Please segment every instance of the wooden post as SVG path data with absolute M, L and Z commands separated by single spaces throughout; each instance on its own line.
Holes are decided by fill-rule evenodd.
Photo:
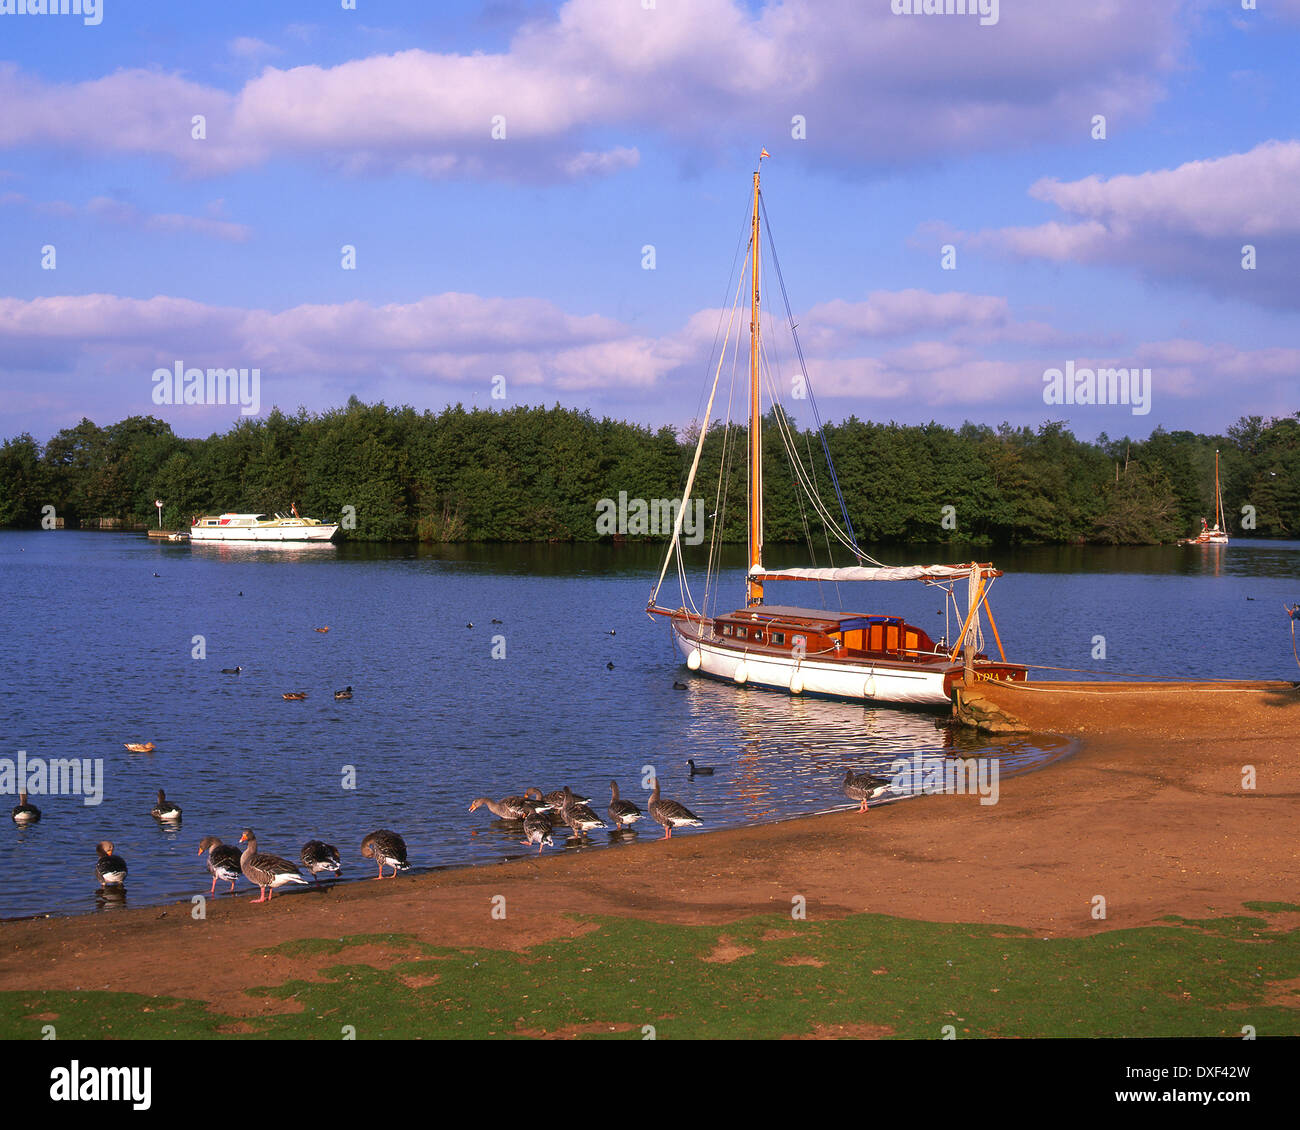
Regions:
M 976 619 L 982 594 L 982 577 L 978 563 L 972 563 L 968 584 L 968 610 L 966 634 L 963 640 L 964 669 L 963 678 L 965 686 L 973 686 L 975 682 L 974 670 L 975 645 L 974 640 Z

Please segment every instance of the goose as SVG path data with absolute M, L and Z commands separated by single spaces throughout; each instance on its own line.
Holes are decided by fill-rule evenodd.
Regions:
M 110 885 L 120 886 L 124 883 L 127 872 L 126 862 L 120 857 L 114 854 L 114 844 L 110 841 L 103 841 L 97 845 L 98 860 L 96 866 L 96 873 L 102 887 Z
M 215 884 L 218 879 L 229 882 L 231 893 L 234 889 L 235 882 L 240 874 L 241 859 L 239 849 L 231 845 L 226 845 L 219 837 L 209 836 L 202 839 L 199 849 L 199 854 L 207 853 L 207 867 L 213 878 L 210 894 L 215 894 Z
M 607 810 L 609 816 L 615 828 L 628 827 L 643 817 L 641 810 L 631 801 L 620 798 L 618 785 L 616 781 L 611 780 L 610 785 L 612 793 L 612 798 Z
M 226 669 L 222 669 L 221 674 L 239 674 L 242 670 L 242 666 L 235 666 L 237 667 Z
M 540 812 L 530 813 L 525 819 L 523 827 L 526 838 L 521 843 L 528 845 L 537 843 L 539 855 L 544 846 L 555 846 L 552 834 L 553 824 L 548 816 Z
M 868 801 L 878 797 L 889 789 L 890 779 L 865 773 L 855 775 L 851 769 L 846 771 L 846 776 L 842 788 L 845 795 L 860 802 L 859 813 L 865 813 L 868 809 Z
M 587 804 L 580 802 L 567 785 L 564 790 L 564 803 L 560 811 L 562 820 L 580 837 L 585 837 L 589 830 L 602 829 L 607 826 Z
M 692 759 L 688 759 L 687 763 L 689 767 L 691 777 L 700 776 L 712 776 L 714 773 L 714 768 L 705 766 L 697 767 Z
M 306 692 L 287 692 L 282 694 L 282 698 L 287 701 L 297 701 L 304 700 L 308 697 Z
M 387 830 L 379 830 L 368 835 L 363 841 L 361 847 L 362 856 L 376 860 L 379 866 L 379 873 L 376 878 L 382 878 L 385 865 L 394 866 L 394 878 L 400 870 L 408 870 L 407 851 L 406 845 L 400 834 Z
M 166 800 L 164 790 L 159 789 L 157 803 L 150 813 L 154 818 L 167 823 L 175 823 L 180 821 L 182 817 L 181 809 L 174 803 Z
M 152 752 L 155 748 L 155 744 L 151 741 L 146 743 L 124 743 L 124 748 L 131 752 L 143 753 Z
M 665 827 L 665 838 L 670 838 L 673 827 L 692 826 L 701 826 L 703 822 L 682 804 L 674 800 L 661 798 L 660 785 L 657 778 L 652 782 L 653 790 L 648 806 L 651 818 Z
M 566 785 L 564 789 L 547 793 L 543 799 L 554 812 L 561 813 L 565 802 L 566 793 L 570 794 L 577 803 L 589 806 L 592 802 L 592 797 L 585 797 L 573 794 Z
M 239 841 L 247 844 L 240 858 L 240 864 L 243 875 L 260 888 L 261 893 L 254 903 L 269 902 L 273 896 L 274 888 L 288 884 L 306 884 L 297 867 L 287 860 L 272 854 L 258 852 L 256 836 L 252 829 L 245 829 Z
M 353 694 L 351 686 L 350 685 L 345 688 L 334 692 L 334 699 L 337 701 L 348 700 L 352 698 Z
M 319 882 L 319 873 L 323 871 L 337 876 L 341 871 L 340 855 L 336 847 L 318 840 L 309 840 L 302 848 L 300 856 L 301 862 L 311 872 L 314 882 Z
M 499 801 L 494 801 L 486 797 L 478 797 L 471 804 L 469 809 L 471 813 L 484 806 L 498 818 L 509 821 L 522 821 L 529 815 L 548 807 L 543 803 L 544 799 L 539 789 L 529 787 L 524 796 L 508 796 Z
M 28 803 L 26 792 L 21 792 L 18 794 L 19 804 L 12 809 L 12 818 L 15 823 L 21 826 L 38 822 L 41 815 L 40 809 Z

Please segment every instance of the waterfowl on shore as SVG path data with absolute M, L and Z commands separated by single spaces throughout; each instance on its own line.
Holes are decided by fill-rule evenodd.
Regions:
M 180 807 L 166 799 L 164 790 L 159 789 L 157 803 L 151 811 L 151 816 L 163 822 L 171 823 L 180 822 L 182 815 Z
M 379 873 L 376 878 L 384 878 L 383 871 L 385 865 L 394 866 L 394 878 L 400 870 L 408 870 L 407 850 L 406 845 L 401 836 L 394 832 L 382 829 L 368 835 L 362 842 L 361 853 L 364 857 L 376 860 L 379 866 Z
M 524 821 L 525 840 L 520 842 L 526 845 L 537 844 L 539 855 L 544 846 L 554 846 L 552 833 L 554 825 L 547 814 L 540 812 L 528 814 Z
M 239 674 L 242 670 L 242 666 L 236 666 L 235 668 L 223 669 L 222 668 L 221 673 L 226 674 Z
M 468 811 L 473 812 L 485 805 L 498 818 L 509 821 L 523 821 L 527 816 L 551 807 L 544 799 L 540 790 L 531 786 L 523 796 L 508 796 L 496 802 L 486 797 L 475 798 Z
M 670 838 L 674 827 L 693 826 L 701 826 L 703 822 L 682 804 L 674 800 L 661 797 L 660 785 L 657 778 L 652 783 L 653 791 L 648 804 L 650 817 L 665 827 L 665 838 Z
M 689 773 L 690 777 L 701 776 L 712 776 L 714 773 L 714 767 L 700 766 L 698 768 L 692 759 L 688 759 Z
M 845 795 L 860 802 L 859 812 L 865 813 L 868 809 L 868 801 L 878 797 L 888 790 L 891 781 L 887 778 L 875 776 L 868 773 L 854 774 L 850 768 L 846 773 L 842 788 Z
M 143 753 L 152 752 L 155 748 L 155 744 L 151 741 L 146 743 L 124 743 L 124 748 L 131 752 Z
M 605 824 L 587 804 L 578 800 L 569 787 L 565 785 L 563 805 L 560 810 L 561 819 L 580 837 L 585 837 L 587 831 L 606 828 Z
M 124 883 L 127 872 L 126 862 L 120 857 L 114 854 L 114 844 L 110 841 L 102 841 L 97 846 L 97 854 L 96 873 L 101 885 L 106 886 L 110 885 L 119 886 Z
M 271 900 L 275 888 L 289 884 L 307 885 L 297 866 L 287 860 L 269 853 L 258 853 L 256 836 L 252 829 L 245 829 L 239 841 L 247 844 L 240 858 L 240 865 L 243 875 L 259 887 L 261 892 L 258 899 L 251 901 L 257 903 Z
M 297 701 L 304 700 L 308 697 L 306 692 L 287 692 L 282 694 L 282 698 L 287 701 Z
M 218 879 L 230 883 L 230 892 L 234 891 L 235 883 L 241 872 L 241 855 L 239 849 L 231 845 L 226 845 L 219 837 L 209 836 L 202 839 L 199 849 L 199 854 L 207 853 L 206 866 L 213 878 L 210 894 L 215 894 L 215 885 Z
M 40 809 L 28 803 L 26 792 L 20 792 L 18 796 L 19 802 L 12 810 L 12 820 L 19 825 L 27 825 L 39 821 L 41 814 Z
M 319 872 L 325 872 L 336 875 L 341 872 L 340 856 L 336 847 L 319 840 L 311 840 L 302 846 L 300 857 L 302 863 L 312 875 L 314 881 L 319 882 Z
M 351 686 L 350 685 L 345 688 L 334 692 L 334 699 L 337 701 L 348 700 L 352 698 L 353 694 Z
M 628 827 L 644 816 L 641 810 L 631 801 L 620 798 L 617 781 L 611 780 L 610 784 L 612 796 L 607 812 L 615 828 Z

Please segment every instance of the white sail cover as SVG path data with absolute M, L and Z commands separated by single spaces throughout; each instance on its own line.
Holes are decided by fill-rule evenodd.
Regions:
M 858 566 L 834 568 L 796 568 L 778 569 L 756 566 L 750 572 L 750 576 L 773 579 L 810 580 L 835 582 L 936 580 L 959 580 L 971 577 L 971 566 L 913 565 L 914 566 L 872 567 Z M 997 575 L 998 571 L 986 566 L 978 566 L 984 576 Z

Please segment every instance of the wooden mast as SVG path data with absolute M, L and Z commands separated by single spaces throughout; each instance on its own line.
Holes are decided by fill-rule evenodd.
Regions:
M 750 340 L 750 393 L 751 407 L 749 429 L 749 567 L 761 566 L 762 548 L 762 477 L 760 423 L 759 345 L 760 329 L 760 279 L 759 186 L 760 173 L 757 169 L 753 175 L 753 202 L 751 239 L 752 286 Z M 750 575 L 747 580 L 747 606 L 762 604 L 763 599 L 763 584 Z
M 1215 459 L 1216 457 L 1216 528 L 1226 532 L 1223 520 L 1222 505 L 1219 478 L 1219 452 L 1216 448 Z

